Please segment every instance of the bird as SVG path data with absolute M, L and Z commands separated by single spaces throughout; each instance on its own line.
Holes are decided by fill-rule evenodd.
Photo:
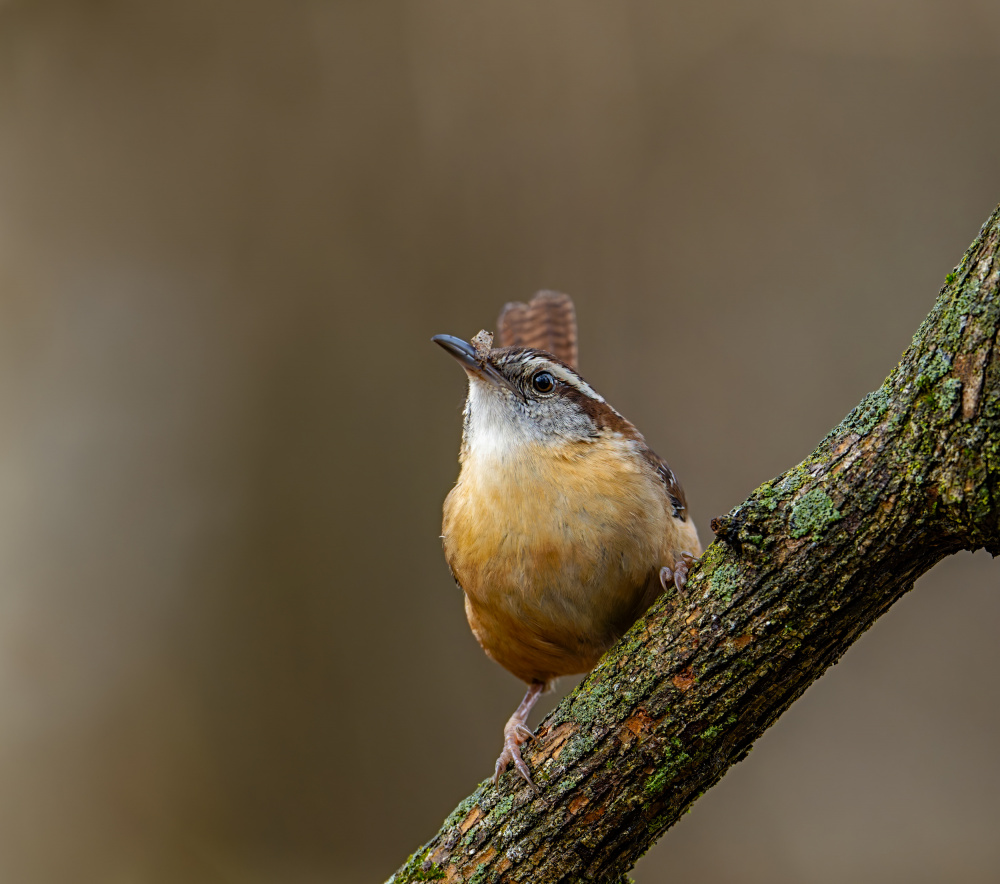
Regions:
M 572 299 L 562 292 L 540 291 L 529 302 L 506 303 L 497 321 L 497 347 L 485 329 L 468 341 L 446 334 L 431 338 L 457 360 L 468 378 L 457 482 L 445 498 L 441 536 L 447 565 L 463 594 L 468 624 L 487 655 L 529 686 L 523 699 L 504 727 L 503 748 L 494 769 L 494 784 L 511 763 L 532 789 L 538 790 L 519 748 L 533 735 L 525 722 L 538 699 L 561 676 L 588 672 L 660 595 L 671 586 L 683 595 L 688 571 L 702 551 L 682 487 L 667 462 L 651 450 L 641 433 L 579 375 L 576 314 Z

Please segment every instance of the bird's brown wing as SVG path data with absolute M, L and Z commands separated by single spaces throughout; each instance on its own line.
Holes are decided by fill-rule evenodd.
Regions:
M 577 330 L 575 308 L 570 297 L 563 293 L 552 291 L 540 291 L 528 302 L 511 302 L 505 305 L 500 314 L 497 324 L 498 347 L 516 346 L 545 350 L 577 370 L 578 364 Z
M 682 487 L 669 466 L 665 460 L 646 446 L 641 449 L 641 453 L 654 469 L 662 482 L 666 493 L 671 503 L 674 517 L 683 521 L 688 519 L 686 497 Z

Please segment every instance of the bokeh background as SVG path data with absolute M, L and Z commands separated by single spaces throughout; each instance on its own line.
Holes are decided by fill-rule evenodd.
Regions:
M 474 644 L 438 545 L 440 505 L 456 474 L 464 377 L 428 338 L 490 328 L 500 305 L 546 287 L 569 291 L 578 303 L 583 374 L 640 427 L 683 479 L 700 529 L 801 457 L 892 368 L 952 268 L 1000 198 L 1000 5 L 993 0 L 730 0 L 619 2 L 509 0 L 378 2 L 147 0 L 0 2 L 0 881 L 28 882 L 361 884 L 385 879 L 492 767 L 503 723 L 523 690 Z M 983 553 L 945 561 L 878 623 L 638 865 L 637 882 L 995 882 L 1000 871 L 997 566 Z

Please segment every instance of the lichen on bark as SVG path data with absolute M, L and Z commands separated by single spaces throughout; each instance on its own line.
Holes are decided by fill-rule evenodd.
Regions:
M 536 795 L 514 774 L 505 774 L 498 789 L 486 780 L 452 813 L 435 836 L 390 879 L 395 884 L 414 881 L 527 882 L 623 881 L 635 862 L 697 798 L 749 752 L 753 743 L 919 576 L 944 557 L 964 549 L 1000 552 L 1000 364 L 995 345 L 1000 322 L 1000 207 L 952 273 L 906 352 L 880 389 L 866 396 L 801 463 L 755 490 L 748 499 L 712 524 L 717 536 L 691 574 L 685 594 L 665 594 L 542 723 L 524 754 L 541 789 Z

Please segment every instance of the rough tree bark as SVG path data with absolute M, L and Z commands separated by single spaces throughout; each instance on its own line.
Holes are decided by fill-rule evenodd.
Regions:
M 995 346 L 1000 325 L 1000 208 L 996 209 L 946 284 L 902 359 L 880 389 L 866 396 L 803 462 L 758 488 L 748 500 L 711 524 L 717 537 L 692 573 L 685 595 L 663 596 L 570 696 L 544 720 L 524 754 L 541 790 L 536 796 L 515 773 L 506 774 L 497 790 L 487 781 L 457 807 L 434 837 L 391 878 L 394 884 L 413 881 L 532 882 L 617 881 L 699 796 L 748 753 L 754 741 L 882 614 L 940 559 L 964 549 L 1000 553 L 1000 359 Z

